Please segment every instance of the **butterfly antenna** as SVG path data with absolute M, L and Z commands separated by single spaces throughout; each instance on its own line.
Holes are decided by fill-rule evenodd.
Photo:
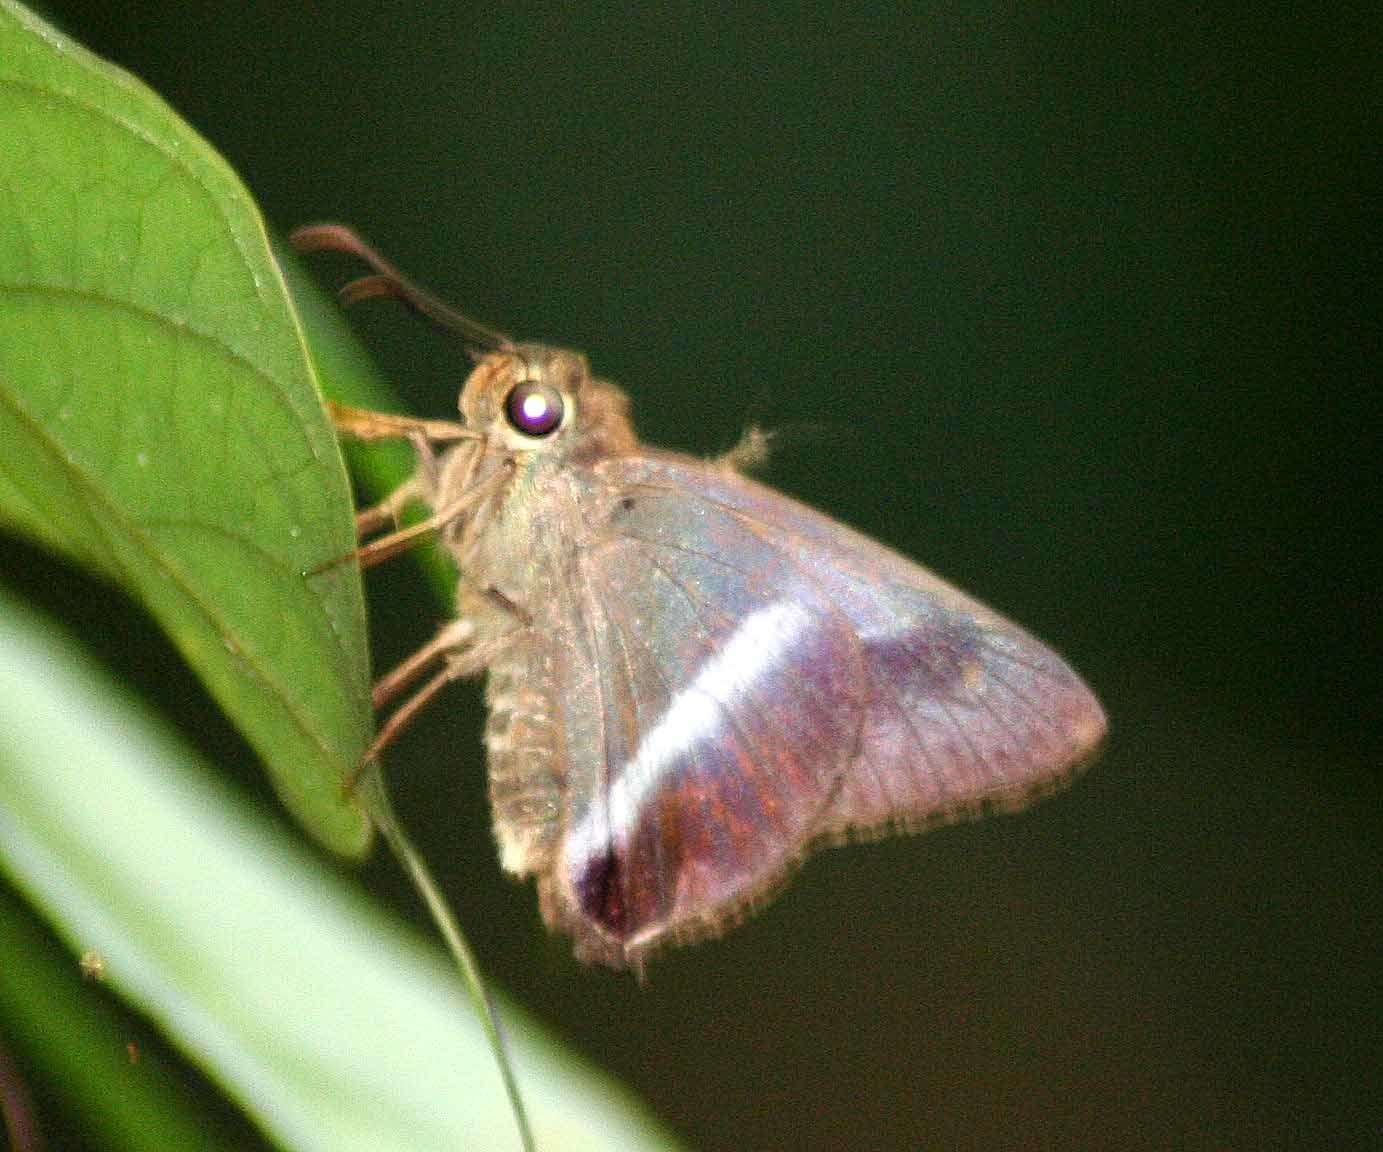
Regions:
M 336 223 L 303 226 L 290 234 L 289 243 L 300 253 L 331 251 L 354 256 L 372 269 L 374 274 L 351 281 L 340 290 L 340 299 L 347 305 L 368 299 L 387 297 L 398 299 L 442 329 L 458 333 L 466 340 L 490 351 L 512 348 L 512 338 L 462 314 L 413 283 L 350 228 Z

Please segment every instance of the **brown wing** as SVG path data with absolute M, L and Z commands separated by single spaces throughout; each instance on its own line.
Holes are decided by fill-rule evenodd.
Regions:
M 715 932 L 778 883 L 809 847 L 852 830 L 918 826 L 1021 803 L 1065 778 L 1104 735 L 1105 718 L 1093 695 L 1057 655 L 1009 623 L 892 551 L 760 485 L 676 456 L 650 455 L 609 460 L 598 466 L 586 503 L 596 542 L 580 555 L 573 593 L 575 695 L 563 691 L 564 818 L 560 845 L 540 883 L 546 916 L 575 935 L 579 953 L 611 964 L 636 964 L 658 944 Z

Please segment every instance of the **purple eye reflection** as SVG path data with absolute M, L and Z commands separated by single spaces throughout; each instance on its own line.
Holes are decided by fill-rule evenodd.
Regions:
M 561 424 L 564 412 L 563 400 L 557 389 L 539 382 L 527 381 L 514 386 L 504 404 L 509 423 L 518 431 L 532 437 L 544 437 L 550 434 Z

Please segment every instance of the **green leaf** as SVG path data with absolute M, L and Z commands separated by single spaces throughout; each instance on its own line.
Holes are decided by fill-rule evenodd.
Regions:
M 6 884 L 0 882 L 0 1009 L 6 1041 L 17 1042 L 16 1058 L 34 1084 L 56 1087 L 68 1111 L 77 1115 L 80 1129 L 100 1138 L 100 1147 L 123 1152 L 246 1150 L 245 1135 L 221 1107 L 209 1114 L 188 1089 L 177 1063 L 156 1043 L 146 1043 L 147 1029 L 132 1023 L 92 981 L 84 981 L 79 964 L 47 936 Z M 35 1120 L 54 1148 L 51 1116 L 40 1110 Z M 137 1062 L 132 1060 L 127 1044 L 136 1043 Z
M 315 857 L 222 785 L 167 733 L 157 729 L 65 643 L 57 643 L 34 616 L 0 596 L 0 869 L 48 916 L 75 953 L 93 949 L 103 957 L 107 981 L 145 1012 L 279 1143 L 295 1149 L 487 1150 L 517 1147 L 517 1137 L 498 1071 L 474 1012 L 441 955 L 383 916 Z M 611 1083 L 558 1052 L 512 1005 L 502 1008 L 540 1148 L 569 1151 L 673 1148 L 671 1140 Z M 69 1042 L 62 1029 L 48 1028 L 44 1039 L 55 1047 Z M 0 1001 L 5 1001 L 10 972 L 0 976 Z
M 335 299 L 324 292 L 316 279 L 308 275 L 298 254 L 276 248 L 276 253 L 310 348 L 323 394 L 353 406 L 382 411 L 401 411 L 400 399 L 384 381 Z M 343 446 L 352 475 L 356 478 L 364 503 L 382 498 L 414 474 L 415 462 L 412 450 L 402 442 L 379 441 L 370 443 L 348 442 Z M 457 574 L 454 559 L 433 540 L 425 540 L 412 551 L 444 607 L 454 605 Z M 417 509 L 405 513 L 402 524 L 421 516 Z
M 306 827 L 334 850 L 358 855 L 369 843 L 368 821 L 338 785 L 368 743 L 371 724 L 363 603 L 357 567 L 347 564 L 306 576 L 305 572 L 354 548 L 349 491 L 340 452 L 319 400 L 299 326 L 251 199 L 226 164 L 145 86 L 92 56 L 9 0 L 0 0 L 0 411 L 0 521 L 117 580 L 146 605 L 262 757 L 285 804 Z

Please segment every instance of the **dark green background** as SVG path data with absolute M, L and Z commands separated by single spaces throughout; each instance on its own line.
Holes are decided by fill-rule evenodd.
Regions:
M 1379 32 L 1377 19 L 1248 4 L 1131 13 L 1122 6 L 774 5 L 772 14 L 649 6 L 246 4 L 51 4 L 53 18 L 160 91 L 233 162 L 278 228 L 327 217 L 352 222 L 404 268 L 480 318 L 514 333 L 587 349 L 598 371 L 628 386 L 646 439 L 698 453 L 723 449 L 751 419 L 787 429 L 768 478 L 935 568 L 1048 638 L 1104 696 L 1114 727 L 1108 756 L 1071 791 L 1023 816 L 820 856 L 773 906 L 726 939 L 656 961 L 648 986 L 580 967 L 541 933 L 531 892 L 500 877 L 486 828 L 478 694 L 461 688 L 412 732 L 390 762 L 402 811 L 441 873 L 490 972 L 577 1046 L 620 1074 L 699 1148 L 1362 1148 L 1383 1126 L 1379 803 L 1375 583 L 1363 556 L 1378 534 L 1377 446 L 1363 419 L 1378 394 Z M 95 650 L 173 708 L 190 732 L 271 801 L 244 753 L 137 612 L 37 555 L 7 548 L 3 578 L 84 627 Z M 462 351 L 387 304 L 360 310 L 357 325 L 414 411 L 446 415 L 465 368 Z M 430 636 L 441 611 L 406 562 L 371 580 L 380 665 Z M 366 868 L 367 882 L 414 914 L 404 886 L 384 858 Z

